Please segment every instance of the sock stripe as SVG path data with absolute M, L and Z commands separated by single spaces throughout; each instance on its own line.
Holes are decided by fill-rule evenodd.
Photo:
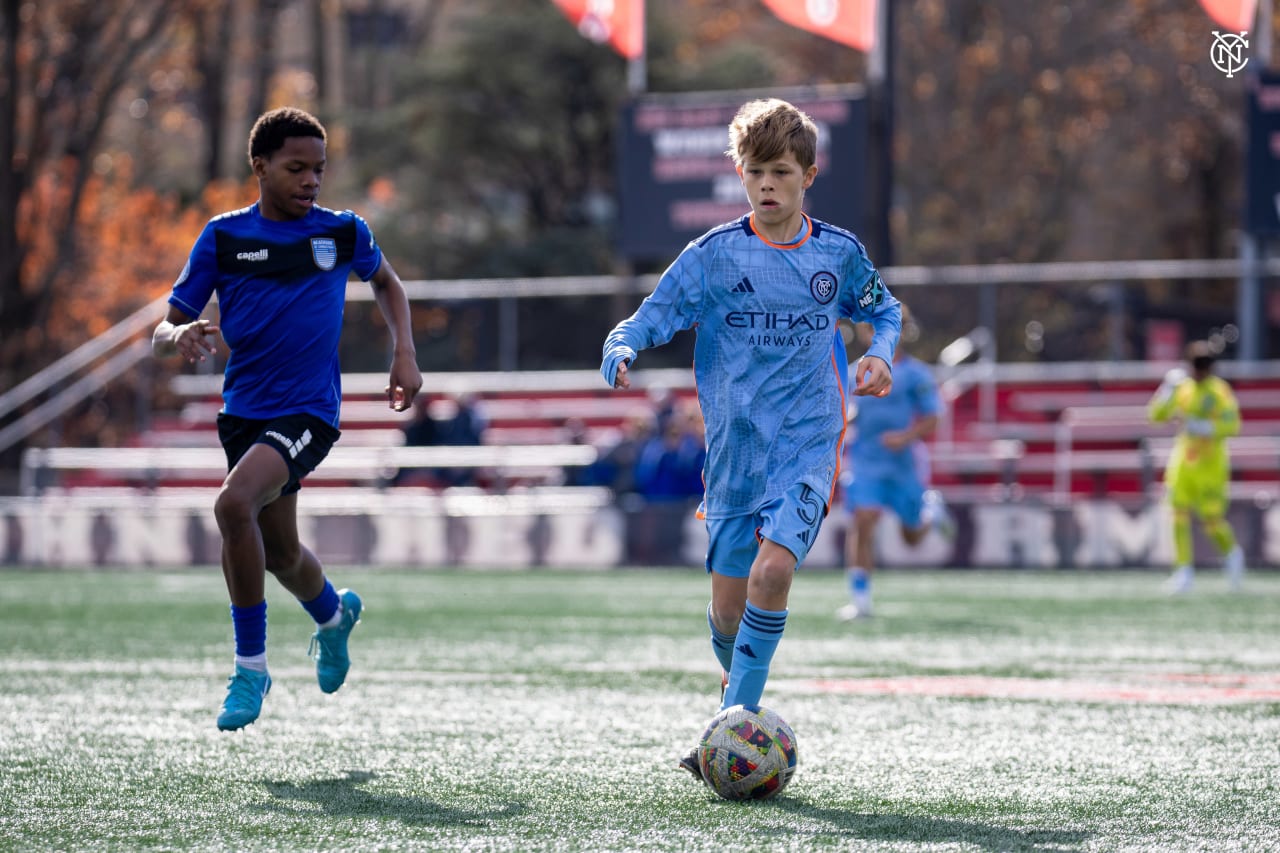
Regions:
M 785 626 L 788 611 L 766 611 L 759 609 L 748 603 L 742 618 L 742 625 L 756 632 L 765 635 L 781 634 Z

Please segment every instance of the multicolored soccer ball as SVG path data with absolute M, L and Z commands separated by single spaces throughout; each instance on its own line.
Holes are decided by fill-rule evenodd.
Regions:
M 709 723 L 699 742 L 698 756 L 703 779 L 720 797 L 733 801 L 774 797 L 785 788 L 796 770 L 798 757 L 795 735 L 791 727 L 774 711 L 760 706 L 735 705 L 720 711 Z

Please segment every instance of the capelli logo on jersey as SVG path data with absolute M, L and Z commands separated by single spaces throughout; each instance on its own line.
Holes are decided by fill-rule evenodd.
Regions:
M 258 250 L 247 252 L 241 252 L 236 255 L 237 260 L 253 262 L 267 261 L 269 258 L 269 251 L 266 247 Z

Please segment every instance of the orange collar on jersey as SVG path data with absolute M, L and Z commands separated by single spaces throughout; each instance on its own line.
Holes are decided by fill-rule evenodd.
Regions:
M 755 212 L 750 215 L 749 221 L 752 232 L 762 241 L 771 247 L 786 250 L 797 248 L 801 246 L 812 236 L 813 230 L 813 225 L 812 221 L 808 215 L 802 212 L 802 217 L 805 223 L 805 227 L 803 235 L 799 240 L 789 243 L 776 243 L 768 239 L 756 228 L 755 219 Z

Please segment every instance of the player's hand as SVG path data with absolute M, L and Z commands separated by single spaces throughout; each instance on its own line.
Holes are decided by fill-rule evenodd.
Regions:
M 1214 433 L 1214 425 L 1211 420 L 1200 418 L 1194 418 L 1184 421 L 1183 428 L 1185 432 L 1191 435 L 1201 437 L 1211 437 Z
M 190 323 L 175 326 L 172 334 L 171 341 L 178 353 L 185 359 L 191 363 L 203 361 L 217 353 L 212 339 L 220 332 L 219 327 L 204 319 L 198 319 Z
M 414 357 L 406 353 L 393 358 L 388 384 L 385 390 L 390 408 L 398 412 L 407 410 L 412 404 L 414 398 L 422 386 L 423 379 Z
M 884 433 L 881 437 L 881 444 L 887 449 L 891 451 L 898 451 L 906 448 L 910 446 L 914 440 L 913 435 L 908 431 L 902 430 L 900 431 L 893 431 Z
M 892 385 L 892 376 L 890 368 L 881 358 L 874 356 L 864 356 L 858 360 L 855 373 L 856 385 L 853 393 L 858 396 L 874 396 L 881 397 L 885 396 L 890 392 Z
M 631 385 L 629 377 L 628 363 L 625 359 L 617 367 L 614 384 L 614 388 L 625 389 L 629 389 Z

